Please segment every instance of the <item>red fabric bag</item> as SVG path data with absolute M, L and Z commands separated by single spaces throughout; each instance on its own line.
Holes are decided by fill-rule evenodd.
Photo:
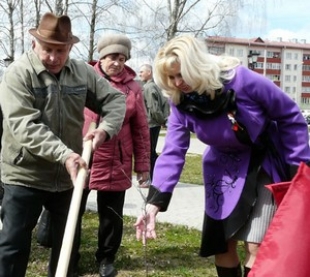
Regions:
M 278 207 L 280 206 L 280 202 L 281 203 L 291 184 L 291 182 L 282 182 L 284 183 L 279 183 L 268 185 L 265 186 L 273 193 L 274 199 Z
M 273 219 L 261 245 L 256 259 L 248 277 L 310 277 L 310 167 L 302 162 L 297 173 L 289 185 L 289 183 L 281 183 L 268 186 L 274 194 L 277 203 L 280 203 Z

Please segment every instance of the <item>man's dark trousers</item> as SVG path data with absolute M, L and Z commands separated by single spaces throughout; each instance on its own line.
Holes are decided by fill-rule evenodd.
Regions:
M 1 215 L 3 226 L 0 236 L 0 277 L 24 277 L 26 272 L 31 246 L 31 241 L 32 231 L 36 225 L 42 210 L 42 205 L 51 212 L 53 231 L 53 238 L 52 236 L 53 245 L 49 267 L 48 277 L 54 276 L 56 271 L 65 227 L 72 194 L 72 189 L 62 192 L 49 192 L 22 186 L 10 185 L 4 184 L 4 196 L 2 204 Z

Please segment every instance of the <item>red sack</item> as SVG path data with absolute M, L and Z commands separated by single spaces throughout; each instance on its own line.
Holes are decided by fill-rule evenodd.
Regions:
M 281 203 L 291 184 L 291 182 L 281 182 L 283 183 L 279 183 L 268 185 L 265 186 L 272 192 L 275 201 L 278 207 L 280 206 L 280 202 Z
M 271 189 L 275 194 L 275 199 L 281 203 L 278 208 L 268 230 L 260 247 L 257 257 L 248 277 L 310 277 L 310 183 L 310 167 L 302 162 L 297 173 L 291 182 L 290 186 L 286 183 L 271 185 Z

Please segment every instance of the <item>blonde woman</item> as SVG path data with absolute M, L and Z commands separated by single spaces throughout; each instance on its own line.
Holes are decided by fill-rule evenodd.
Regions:
M 204 41 L 190 36 L 180 36 L 169 41 L 157 54 L 154 67 L 155 81 L 171 98 L 171 109 L 164 148 L 155 165 L 154 175 L 147 199 L 146 214 L 141 215 L 135 224 L 138 239 L 156 238 L 155 223 L 156 214 L 167 210 L 173 191 L 179 180 L 190 143 L 190 132 L 196 133 L 197 138 L 207 145 L 203 157 L 203 174 L 205 190 L 205 208 L 200 255 L 204 257 L 215 255 L 215 263 L 218 277 L 242 276 L 241 262 L 244 264 L 243 276 L 247 276 L 254 262 L 256 254 L 276 208 L 271 194 L 264 185 L 290 179 L 301 161 L 310 161 L 310 155 L 307 125 L 297 105 L 278 87 L 273 82 L 241 65 L 239 60 L 233 57 L 222 57 L 210 55 Z M 244 241 L 246 254 L 245 261 L 240 261 L 236 250 L 238 241 Z

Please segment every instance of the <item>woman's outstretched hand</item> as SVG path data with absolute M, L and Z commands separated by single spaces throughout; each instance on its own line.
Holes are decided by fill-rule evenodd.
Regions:
M 160 209 L 156 206 L 151 204 L 147 204 L 145 208 L 144 213 L 140 216 L 138 218 L 135 224 L 134 225 L 136 229 L 136 236 L 137 240 L 142 240 L 142 241 L 145 246 L 147 239 L 156 239 L 156 233 L 155 229 L 156 223 L 156 216 L 159 210 Z

